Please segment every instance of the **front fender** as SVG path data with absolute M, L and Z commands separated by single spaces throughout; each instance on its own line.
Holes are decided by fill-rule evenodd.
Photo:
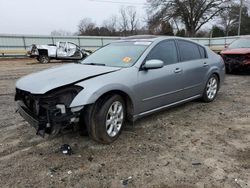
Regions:
M 126 93 L 130 98 L 133 104 L 135 104 L 134 98 L 135 100 L 134 94 L 132 90 L 126 86 L 122 84 L 118 84 L 118 83 L 116 84 L 112 84 L 106 85 L 102 87 L 87 87 L 82 90 L 73 100 L 70 106 L 70 107 L 74 107 L 86 105 L 95 103 L 101 96 L 108 92 L 113 91 L 120 91 Z M 78 85 L 81 86 L 81 84 Z

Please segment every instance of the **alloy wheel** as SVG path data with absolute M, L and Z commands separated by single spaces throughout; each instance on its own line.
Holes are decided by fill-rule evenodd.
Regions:
M 111 137 L 115 137 L 120 131 L 123 123 L 124 115 L 124 111 L 122 103 L 118 101 L 116 101 L 112 103 L 108 111 L 106 118 L 106 128 L 107 134 Z
M 206 91 L 207 96 L 209 100 L 213 100 L 215 97 L 217 93 L 218 83 L 216 78 L 215 77 L 211 77 L 208 82 L 207 84 Z

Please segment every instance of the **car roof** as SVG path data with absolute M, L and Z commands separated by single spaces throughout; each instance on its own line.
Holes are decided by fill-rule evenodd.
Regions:
M 121 41 L 149 41 L 153 42 L 157 40 L 164 39 L 173 38 L 177 38 L 174 36 L 169 36 L 153 35 L 136 35 L 132 36 L 121 38 L 120 42 Z
M 180 39 L 188 41 L 201 45 L 201 44 L 198 43 L 188 38 L 174 36 L 170 36 L 154 35 L 135 35 L 133 36 L 125 37 L 120 39 L 120 40 L 115 41 L 112 43 L 127 42 L 153 42 L 157 41 L 159 42 L 163 40 L 170 39 Z

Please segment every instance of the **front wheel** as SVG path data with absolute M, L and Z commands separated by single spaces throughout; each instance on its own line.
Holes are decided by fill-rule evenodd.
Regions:
M 203 93 L 202 100 L 205 102 L 211 102 L 216 98 L 219 88 L 219 82 L 218 77 L 214 74 L 212 75 L 211 75 L 206 84 L 206 86 Z
M 98 142 L 105 144 L 109 144 L 113 142 L 118 138 L 121 133 L 124 123 L 126 115 L 125 105 L 124 101 L 122 97 L 118 95 L 110 95 L 112 96 L 107 96 L 102 98 L 97 101 L 93 108 L 89 123 L 87 125 L 88 132 L 91 137 Z
M 40 63 L 44 64 L 49 63 L 50 59 L 48 56 L 49 55 L 39 55 L 38 60 Z

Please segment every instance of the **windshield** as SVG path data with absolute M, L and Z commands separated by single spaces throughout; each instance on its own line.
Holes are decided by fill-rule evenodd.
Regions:
M 250 38 L 243 38 L 239 39 L 235 41 L 231 44 L 230 43 L 229 48 L 250 48 Z
M 129 67 L 133 65 L 151 43 L 152 42 L 120 42 L 116 43 L 112 43 L 102 48 L 101 48 L 89 56 L 80 63 L 84 64 L 101 65 L 105 66 L 118 67 Z

